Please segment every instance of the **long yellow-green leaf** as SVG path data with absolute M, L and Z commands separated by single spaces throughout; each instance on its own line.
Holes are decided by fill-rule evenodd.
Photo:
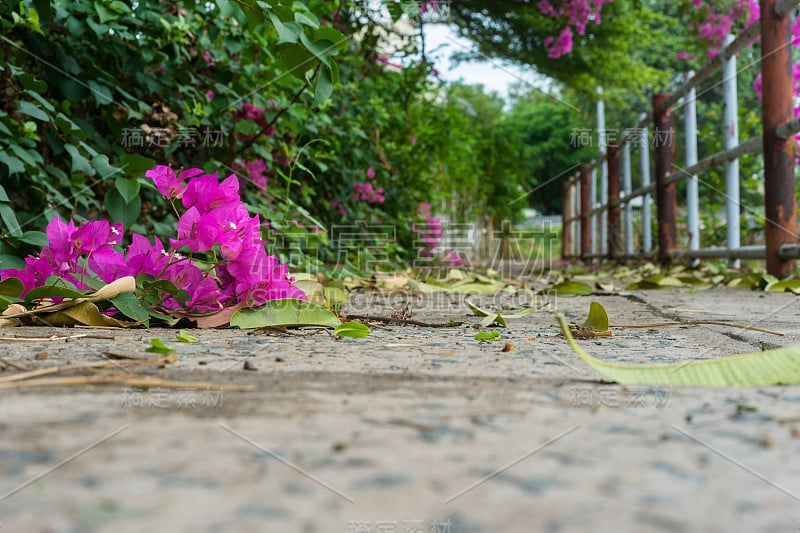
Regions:
M 722 387 L 731 386 L 746 387 L 782 384 L 792 384 L 800 382 L 800 345 L 791 346 L 762 352 L 736 355 L 712 360 L 691 361 L 678 364 L 624 365 L 604 362 L 591 356 L 578 346 L 571 334 L 563 315 L 558 315 L 558 320 L 563 333 L 572 349 L 592 368 L 607 378 L 624 385 L 658 385 Z

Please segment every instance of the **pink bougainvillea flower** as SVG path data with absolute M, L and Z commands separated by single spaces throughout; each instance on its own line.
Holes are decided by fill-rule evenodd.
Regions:
M 178 250 L 188 245 L 190 252 L 198 252 L 207 251 L 213 248 L 215 240 L 217 239 L 219 232 L 215 219 L 208 215 L 201 215 L 197 207 L 192 206 L 180 218 L 177 225 L 177 233 L 178 239 L 170 239 L 170 244 L 173 249 Z
M 221 183 L 218 183 L 218 172 L 213 174 L 207 174 L 196 177 L 189 182 L 182 197 L 183 206 L 188 209 L 195 205 L 202 212 L 206 212 L 213 208 L 240 202 L 238 191 L 239 187 L 238 179 L 232 174 Z
M 67 263 L 74 255 L 74 245 L 72 239 L 72 235 L 75 230 L 75 224 L 71 219 L 68 223 L 64 223 L 59 217 L 54 217 L 48 224 L 46 231 L 48 239 L 48 249 L 54 261 L 60 263 Z
M 369 167 L 366 172 L 366 176 L 371 179 L 375 177 L 375 172 L 373 168 L 374 167 Z
M 159 165 L 145 173 L 145 176 L 153 179 L 154 183 L 161 194 L 168 198 L 181 198 L 187 186 L 183 181 L 203 173 L 202 169 L 193 168 L 185 170 L 181 169 L 180 177 L 177 177 L 171 166 Z
M 161 309 L 186 310 L 197 313 L 215 312 L 233 305 L 259 305 L 269 299 L 288 297 L 306 299 L 305 295 L 293 285 L 288 276 L 288 269 L 276 257 L 267 255 L 261 235 L 261 223 L 258 216 L 250 217 L 238 194 L 239 183 L 234 174 L 218 184 L 218 174 L 209 175 L 198 169 L 181 170 L 178 177 L 171 167 L 160 165 L 147 172 L 161 193 L 168 198 L 180 198 L 187 209 L 179 219 L 177 227 L 177 239 L 169 239 L 173 250 L 168 252 L 157 237 L 152 244 L 145 236 L 133 234 L 131 243 L 125 251 L 120 251 L 122 224 L 112 225 L 103 220 L 85 222 L 78 227 L 72 220 L 66 223 L 57 217 L 50 221 L 47 229 L 48 243 L 37 257 L 26 257 L 24 269 L 0 269 L 0 279 L 15 277 L 21 279 L 25 291 L 44 285 L 49 276 L 59 276 L 83 290 L 90 287 L 84 282 L 95 276 L 107 284 L 124 276 L 146 273 L 160 279 L 168 280 L 190 295 L 185 306 L 170 296 L 157 303 Z M 203 252 L 218 248 L 220 259 L 204 272 L 189 258 L 183 256 L 175 250 L 185 246 L 192 252 Z
M 412 144 L 412 145 L 416 143 L 418 139 L 417 140 L 417 136 L 412 136 L 410 139 L 410 144 Z

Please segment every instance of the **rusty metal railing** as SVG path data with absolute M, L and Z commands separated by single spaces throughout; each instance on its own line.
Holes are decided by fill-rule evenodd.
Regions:
M 701 258 L 727 258 L 732 266 L 737 266 L 739 259 L 765 259 L 768 273 L 782 278 L 796 270 L 800 251 L 797 233 L 794 164 L 794 134 L 800 131 L 800 117 L 793 118 L 792 68 L 790 14 L 800 0 L 761 0 L 761 22 L 748 27 L 735 38 L 729 37 L 722 53 L 688 76 L 682 86 L 672 93 L 654 94 L 652 102 L 653 116 L 641 115 L 639 124 L 624 132 L 618 144 L 610 144 L 600 157 L 567 179 L 563 192 L 562 256 L 566 259 L 592 260 L 601 259 L 621 260 L 639 258 L 650 252 L 649 219 L 650 194 L 656 196 L 658 257 L 662 265 L 676 259 L 688 259 L 693 265 Z M 697 161 L 696 134 L 687 135 L 687 159 L 685 169 L 674 165 L 675 143 L 672 107 L 683 98 L 685 104 L 687 134 L 696 124 L 694 105 L 696 87 L 720 69 L 723 73 L 723 92 L 726 98 L 725 149 Z M 736 54 L 760 35 L 761 41 L 762 109 L 762 134 L 742 142 L 738 140 L 735 67 Z M 765 246 L 741 246 L 739 235 L 739 157 L 758 152 L 763 152 L 764 168 Z M 697 174 L 724 164 L 726 178 L 727 242 L 725 247 L 699 248 Z M 687 180 L 687 226 L 689 230 L 689 249 L 678 249 L 676 183 Z M 643 196 L 643 246 L 637 254 L 633 249 L 631 201 Z M 641 152 L 642 187 L 631 191 L 630 144 L 638 139 L 644 141 Z M 592 205 L 595 192 L 593 174 L 602 167 L 607 180 L 608 200 L 599 206 Z M 654 126 L 655 179 L 651 184 L 647 128 Z M 606 242 L 596 246 L 596 216 L 604 213 Z M 620 158 L 623 166 L 623 180 L 620 184 Z M 659 135 L 664 135 L 665 142 L 659 142 Z

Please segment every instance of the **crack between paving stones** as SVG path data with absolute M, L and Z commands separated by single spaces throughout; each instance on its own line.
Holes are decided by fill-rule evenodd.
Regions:
M 679 315 L 666 313 L 640 296 L 631 294 L 625 296 L 628 300 L 641 305 L 655 316 L 680 323 L 692 322 L 692 318 L 686 318 Z M 751 339 L 733 332 L 720 331 L 715 329 L 714 331 L 736 341 L 741 342 L 762 350 L 768 350 L 782 348 L 782 345 L 755 339 Z

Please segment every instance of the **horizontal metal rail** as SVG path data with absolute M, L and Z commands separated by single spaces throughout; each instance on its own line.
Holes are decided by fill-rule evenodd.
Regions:
M 766 245 L 753 245 L 751 246 L 744 246 L 734 249 L 729 249 L 721 247 L 714 247 L 695 250 L 679 250 L 671 251 L 668 255 L 672 258 L 680 259 L 687 258 L 717 258 L 740 259 L 764 259 L 766 256 Z M 779 250 L 779 257 L 786 259 L 792 259 L 800 257 L 800 245 L 783 245 Z
M 685 169 L 680 169 L 669 174 L 664 181 L 664 185 L 675 183 L 709 169 L 735 160 L 744 155 L 761 151 L 763 147 L 763 140 L 762 136 L 756 136 L 738 145 L 730 150 L 719 152 L 700 161 L 696 164 Z
M 800 0 L 780 0 L 775 6 L 774 11 L 779 18 L 786 16 L 800 1 Z
M 715 258 L 724 259 L 764 259 L 766 255 L 766 245 L 753 245 L 751 246 L 744 246 L 734 249 L 729 249 L 722 247 L 712 247 L 695 250 L 677 250 L 669 252 L 669 257 L 675 259 L 711 259 Z M 647 259 L 642 254 L 616 254 L 611 258 L 606 254 L 595 254 L 584 256 L 577 254 L 569 256 L 586 260 L 604 259 L 621 260 Z M 793 259 L 800 258 L 800 244 L 790 244 L 782 246 L 779 250 L 779 256 L 784 259 Z
M 781 139 L 787 139 L 796 133 L 800 132 L 800 116 L 793 119 L 783 123 L 776 128 L 776 135 Z

